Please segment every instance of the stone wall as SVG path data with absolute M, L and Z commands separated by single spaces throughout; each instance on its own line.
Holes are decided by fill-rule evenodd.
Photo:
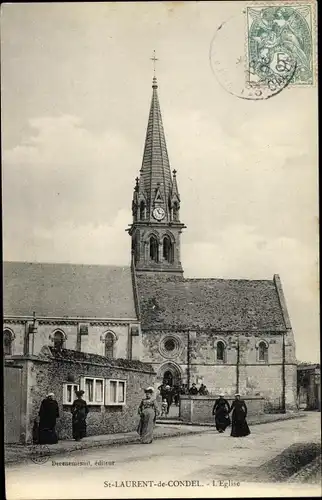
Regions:
M 212 394 L 223 391 L 232 395 L 237 391 L 237 346 L 239 341 L 240 352 L 239 375 L 239 392 L 245 395 L 261 395 L 269 402 L 268 406 L 276 409 L 281 407 L 283 396 L 283 335 L 264 332 L 241 334 L 237 332 L 231 333 L 221 333 L 200 331 L 198 332 L 155 330 L 151 331 L 143 331 L 142 339 L 143 353 L 143 360 L 152 364 L 157 374 L 157 384 L 162 383 L 162 375 L 167 368 L 179 373 L 183 384 L 188 382 L 188 372 L 190 372 L 190 383 L 204 383 Z M 295 408 L 297 393 L 295 352 L 292 335 L 289 331 L 285 336 L 286 340 L 285 365 L 285 388 L 286 408 Z M 258 351 L 258 345 L 262 339 L 268 344 L 268 360 L 264 362 L 259 360 Z M 216 345 L 218 341 L 224 342 L 226 349 L 224 362 L 216 360 Z M 167 353 L 164 348 L 164 343 L 167 338 L 177 339 L 178 345 L 174 351 Z M 190 366 L 188 371 L 188 341 L 190 337 Z
M 114 358 L 131 358 L 138 359 L 141 354 L 141 331 L 138 323 L 122 322 L 115 322 L 110 325 L 99 323 L 90 325 L 85 321 L 88 325 L 88 335 L 78 336 L 79 326 L 77 322 L 69 321 L 55 322 L 55 324 L 44 322 L 37 322 L 37 329 L 34 335 L 29 335 L 29 342 L 27 342 L 28 336 L 28 328 L 32 325 L 32 321 L 18 322 L 4 323 L 4 329 L 7 328 L 13 333 L 14 338 L 12 347 L 13 355 L 21 355 L 25 354 L 34 355 L 38 355 L 43 347 L 47 345 L 53 345 L 53 333 L 58 330 L 64 334 L 65 338 L 64 347 L 67 349 L 78 350 L 95 354 L 104 355 L 105 347 L 104 336 L 106 332 L 110 331 L 114 333 L 115 339 Z M 136 326 L 139 333 L 137 337 L 131 337 L 131 326 Z
M 92 377 L 99 377 L 107 379 L 119 379 L 126 380 L 127 384 L 126 395 L 126 406 L 90 406 L 90 411 L 87 421 L 87 431 L 88 435 L 96 435 L 121 432 L 128 432 L 136 429 L 138 423 L 137 408 L 143 396 L 143 391 L 144 387 L 153 384 L 153 373 L 145 373 L 133 370 L 128 370 L 84 364 L 80 366 L 76 366 L 66 361 L 62 362 L 56 360 L 51 364 L 49 369 L 45 369 L 39 366 L 37 367 L 35 391 L 34 394 L 34 411 L 36 412 L 40 402 L 44 394 L 49 389 L 55 393 L 61 410 L 61 417 L 57 426 L 57 430 L 60 438 L 63 439 L 72 437 L 71 432 L 71 418 L 70 407 L 62 405 L 62 388 L 64 383 L 68 382 L 68 375 L 73 374 L 75 383 L 79 383 L 81 377 L 85 376 Z
M 144 396 L 143 390 L 146 386 L 153 385 L 155 375 L 151 367 L 138 361 L 118 360 L 106 360 L 106 365 L 85 361 L 71 361 L 63 359 L 47 359 L 19 357 L 11 362 L 23 367 L 23 391 L 25 404 L 22 413 L 22 422 L 21 441 L 26 443 L 32 441 L 32 429 L 34 421 L 38 414 L 41 402 L 48 392 L 53 392 L 59 405 L 60 417 L 57 422 L 56 429 L 60 439 L 72 438 L 71 417 L 70 405 L 63 405 L 63 383 L 74 383 L 79 384 L 82 376 L 95 377 L 107 379 L 120 379 L 126 381 L 126 402 L 124 406 L 97 406 L 89 405 L 89 413 L 87 423 L 87 432 L 88 436 L 122 432 L 128 432 L 136 429 L 138 422 L 138 416 L 137 412 L 139 403 Z
M 182 396 L 180 402 L 180 412 L 179 414 L 180 418 L 183 422 L 196 423 L 213 423 L 214 419 L 212 412 L 215 401 L 218 396 Z M 247 397 L 243 398 L 247 406 L 248 411 L 248 415 L 258 415 L 264 413 L 265 402 L 264 398 L 256 397 Z M 232 404 L 233 398 L 226 398 L 230 405 Z

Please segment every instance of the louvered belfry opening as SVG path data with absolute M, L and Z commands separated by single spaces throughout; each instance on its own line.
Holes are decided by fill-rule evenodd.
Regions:
M 151 261 L 156 262 L 156 264 L 159 260 L 159 251 L 158 253 L 159 247 L 158 242 L 155 236 L 151 236 L 150 239 L 150 257 Z

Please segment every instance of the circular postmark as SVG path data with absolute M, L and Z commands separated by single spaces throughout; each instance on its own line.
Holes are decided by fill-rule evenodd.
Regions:
M 38 464 L 42 464 L 46 463 L 49 459 L 50 454 L 50 450 L 48 446 L 46 445 L 33 445 L 31 448 L 30 458 L 34 463 Z
M 211 42 L 209 56 L 211 68 L 218 82 L 227 92 L 242 99 L 255 100 L 267 99 L 279 93 L 291 82 L 297 67 L 297 60 L 289 46 L 276 34 L 275 17 L 276 13 L 269 8 L 253 9 L 246 8 L 238 15 L 232 17 L 218 27 Z

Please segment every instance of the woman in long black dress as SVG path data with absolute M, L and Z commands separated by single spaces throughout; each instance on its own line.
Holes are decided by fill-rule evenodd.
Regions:
M 218 399 L 215 402 L 213 409 L 213 415 L 215 415 L 215 423 L 217 431 L 221 433 L 225 431 L 226 429 L 230 424 L 230 416 L 229 418 L 230 407 L 228 401 L 224 398 L 224 394 L 220 394 Z
M 86 421 L 87 415 L 89 411 L 87 404 L 82 398 L 84 391 L 76 391 L 77 399 L 74 401 L 71 409 L 72 413 L 72 429 L 73 437 L 76 441 L 80 441 L 82 438 L 86 437 Z
M 46 398 L 42 401 L 39 412 L 38 442 L 40 444 L 56 444 L 58 441 L 58 437 L 55 429 L 56 423 L 56 419 L 59 418 L 59 410 L 57 401 L 53 398 L 55 397 L 53 393 L 49 393 Z
M 231 437 L 242 437 L 246 436 L 250 434 L 250 430 L 247 423 L 246 419 L 247 415 L 247 407 L 244 401 L 240 399 L 240 394 L 236 394 L 235 399 L 232 404 L 231 408 L 232 414 L 232 422 Z

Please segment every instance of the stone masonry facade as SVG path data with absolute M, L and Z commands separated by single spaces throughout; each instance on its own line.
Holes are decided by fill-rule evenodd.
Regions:
M 156 380 L 156 387 L 162 383 L 165 372 L 169 370 L 178 375 L 178 380 L 183 383 L 196 384 L 204 383 L 212 394 L 218 394 L 223 391 L 228 395 L 233 395 L 237 390 L 244 394 L 262 395 L 273 408 L 281 407 L 282 402 L 283 384 L 282 335 L 253 334 L 245 335 L 234 333 L 227 335 L 203 332 L 154 331 L 143 332 L 143 355 L 142 360 L 151 363 L 157 373 Z M 296 362 L 294 358 L 294 349 L 289 344 L 285 356 L 285 395 L 287 408 L 294 408 L 296 403 Z M 162 349 L 162 345 L 169 338 L 178 338 L 178 349 L 173 355 L 169 356 Z M 258 360 L 258 342 L 263 339 L 268 345 L 268 361 L 262 361 Z M 224 342 L 226 347 L 226 357 L 224 361 L 216 361 L 216 344 L 219 340 Z M 237 348 L 238 342 L 243 346 L 239 364 L 237 366 Z M 188 342 L 190 351 L 190 365 L 188 369 Z M 239 384 L 237 381 L 239 369 Z
M 53 392 L 59 406 L 60 417 L 57 421 L 56 429 L 60 440 L 72 438 L 71 413 L 71 405 L 64 404 L 63 393 L 64 384 L 80 384 L 81 377 L 102 378 L 108 380 L 121 380 L 126 382 L 126 402 L 125 406 L 117 405 L 111 406 L 104 404 L 99 406 L 89 404 L 89 413 L 87 421 L 87 436 L 123 432 L 129 432 L 135 430 L 138 424 L 138 406 L 144 394 L 143 389 L 153 383 L 155 374 L 151 366 L 140 362 L 121 359 L 117 360 L 109 360 L 103 356 L 88 354 L 67 350 L 57 353 L 53 350 L 45 347 L 38 357 L 19 357 L 10 361 L 11 366 L 17 365 L 22 367 L 23 373 L 22 382 L 23 402 L 22 415 L 21 442 L 32 443 L 32 431 L 34 422 L 37 417 L 41 402 L 48 392 Z

